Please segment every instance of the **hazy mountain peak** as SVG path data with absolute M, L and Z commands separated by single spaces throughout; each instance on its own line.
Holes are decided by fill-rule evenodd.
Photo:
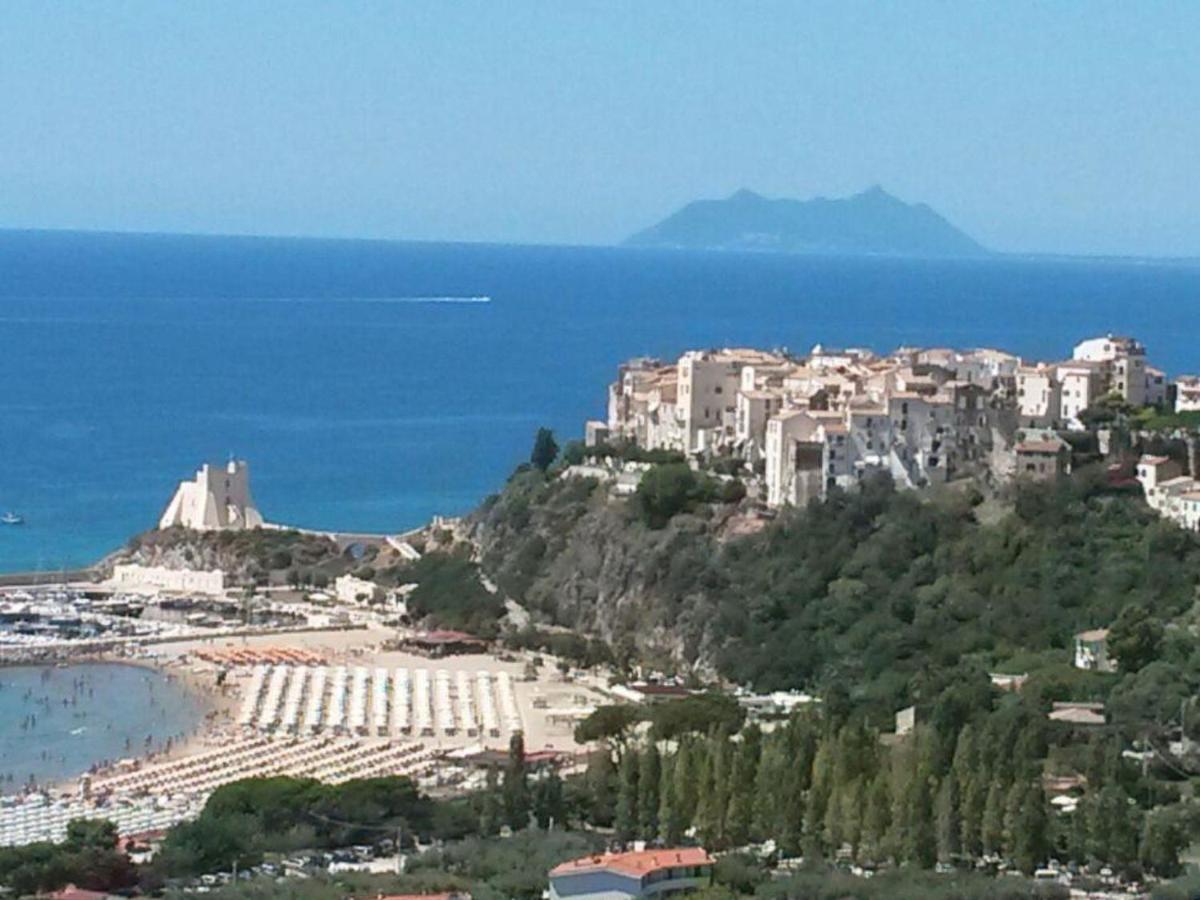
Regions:
M 727 201 L 731 202 L 757 202 L 765 200 L 766 198 L 754 191 L 744 187 L 731 194 Z
M 784 198 L 770 199 L 744 187 L 722 200 L 701 200 L 690 203 L 661 222 L 627 239 L 628 245 L 708 249 L 759 250 L 789 252 L 931 256 L 980 256 L 988 251 L 925 204 L 904 202 L 877 184 L 846 198 L 817 197 L 807 201 Z

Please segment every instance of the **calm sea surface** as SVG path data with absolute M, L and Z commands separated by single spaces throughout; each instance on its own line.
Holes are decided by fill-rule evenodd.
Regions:
M 114 664 L 82 664 L 64 668 L 32 667 L 0 668 L 0 794 L 18 791 L 32 778 L 40 784 L 78 775 L 97 762 L 141 755 L 193 731 L 205 712 L 202 700 L 162 673 L 139 667 Z
M 526 456 L 536 427 L 548 424 L 563 438 L 580 434 L 583 419 L 603 415 L 606 385 L 620 360 L 637 354 L 672 355 L 686 348 L 738 344 L 806 350 L 818 342 L 889 350 L 900 344 L 993 345 L 1038 358 L 1062 358 L 1081 337 L 1110 330 L 1134 333 L 1146 341 L 1153 362 L 1173 373 L 1200 369 L 1200 267 L 1165 264 L 1012 260 L 948 262 L 679 253 L 629 250 L 18 233 L 0 234 L 0 507 L 21 512 L 28 524 L 0 529 L 0 571 L 56 567 L 90 562 L 156 521 L 177 482 L 205 460 L 224 461 L 231 453 L 250 461 L 257 504 L 272 521 L 334 529 L 391 531 L 422 523 L 433 513 L 465 513 Z M 491 302 L 444 302 L 483 297 Z

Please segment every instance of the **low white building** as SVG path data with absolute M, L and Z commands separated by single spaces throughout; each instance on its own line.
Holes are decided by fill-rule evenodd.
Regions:
M 1107 645 L 1108 629 L 1093 629 L 1076 634 L 1075 641 L 1074 666 L 1079 669 L 1103 672 L 1115 672 L 1117 668 L 1116 662 L 1109 657 Z
M 346 574 L 337 578 L 334 583 L 335 594 L 338 602 L 348 605 L 368 603 L 375 597 L 378 587 L 374 582 Z
M 226 577 L 224 571 L 217 569 L 204 571 L 200 570 L 174 569 L 158 566 L 153 567 L 136 564 L 119 564 L 114 567 L 113 574 L 109 582 L 112 586 L 121 590 L 142 593 L 156 593 L 161 591 L 178 593 L 220 595 L 224 593 Z
M 1200 411 L 1200 376 L 1186 375 L 1180 377 L 1175 381 L 1176 391 L 1174 408 L 1176 412 L 1183 412 Z

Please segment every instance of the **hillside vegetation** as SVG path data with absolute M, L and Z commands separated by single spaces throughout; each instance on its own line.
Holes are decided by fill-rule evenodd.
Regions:
M 1016 487 L 999 512 L 980 517 L 978 495 L 898 492 L 885 477 L 868 483 L 861 491 L 783 514 L 757 535 L 724 538 L 736 506 L 703 503 L 653 529 L 638 514 L 638 502 L 612 500 L 594 481 L 523 472 L 480 508 L 470 523 L 483 569 L 503 591 L 544 620 L 605 639 L 620 660 L 637 658 L 678 670 L 703 669 L 761 689 L 833 687 L 884 715 L 935 690 L 944 676 L 965 662 L 988 671 L 1030 672 L 1047 696 L 1106 695 L 1114 680 L 1075 671 L 1070 665 L 1072 636 L 1081 629 L 1109 626 L 1126 607 L 1141 611 L 1157 628 L 1191 610 L 1200 573 L 1200 548 L 1193 536 L 1153 516 L 1136 493 L 1111 489 L 1100 477 L 1084 474 L 1053 484 Z M 1153 659 L 1187 684 L 1193 677 L 1191 642 L 1169 629 L 1166 653 Z

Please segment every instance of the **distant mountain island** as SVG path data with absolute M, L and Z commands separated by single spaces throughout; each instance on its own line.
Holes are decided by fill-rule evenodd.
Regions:
M 726 199 L 694 201 L 659 223 L 626 239 L 627 246 L 818 253 L 943 257 L 968 257 L 988 255 L 989 251 L 924 203 L 908 204 L 876 186 L 850 197 L 835 199 L 819 197 L 807 201 L 767 198 L 743 188 Z

